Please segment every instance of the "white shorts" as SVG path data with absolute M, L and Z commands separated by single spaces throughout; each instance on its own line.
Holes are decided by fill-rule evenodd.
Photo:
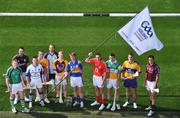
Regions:
M 107 79 L 106 83 L 107 81 L 107 88 L 109 89 L 113 87 L 114 89 L 118 89 L 119 88 L 119 84 L 117 87 L 116 84 L 117 86 L 117 81 L 119 80 L 116 79 Z
M 18 93 L 19 91 L 23 91 L 23 88 L 22 83 L 18 83 L 20 84 L 12 84 L 11 92 L 12 91 L 11 93 L 14 94 Z
M 157 86 L 156 85 L 154 81 L 148 81 L 147 79 L 146 83 L 146 87 L 147 91 L 149 91 L 153 93 L 154 93 L 153 89 Z
M 101 84 L 103 84 L 102 77 L 100 76 L 93 75 L 93 86 L 100 88 L 101 88 L 105 87 Z
M 82 77 L 70 77 L 71 87 L 83 87 L 83 82 Z
M 38 88 L 38 89 L 42 88 L 42 82 L 40 78 L 38 79 L 31 79 L 30 86 L 31 84 L 32 89 L 34 89 Z
M 59 76 L 57 75 L 55 76 L 55 85 L 59 84 L 60 83 L 60 85 L 62 85 L 64 86 L 67 85 L 67 80 L 65 79 L 61 82 L 62 76 Z M 61 82 L 61 83 L 60 82 Z
M 22 72 L 22 76 L 23 80 L 27 81 L 26 80 L 26 73 L 24 72 Z

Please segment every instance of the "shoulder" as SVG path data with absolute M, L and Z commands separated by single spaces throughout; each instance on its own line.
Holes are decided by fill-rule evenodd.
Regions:
M 47 52 L 44 54 L 44 58 L 48 58 L 47 57 L 49 54 L 49 52 Z
M 30 58 L 26 55 L 24 55 L 24 58 Z
M 110 64 L 109 63 L 110 60 L 107 60 L 106 63 L 106 64 Z
M 11 65 L 7 70 L 8 73 L 10 71 L 14 69 L 13 68 Z
M 126 61 L 123 62 L 123 64 L 128 64 L 129 63 L 127 59 Z

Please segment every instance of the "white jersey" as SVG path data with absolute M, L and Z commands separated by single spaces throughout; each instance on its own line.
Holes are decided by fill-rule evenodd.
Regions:
M 54 54 L 52 54 L 48 52 L 49 53 L 46 53 L 44 57 L 49 60 L 49 70 L 50 74 L 54 74 L 53 63 L 54 60 L 58 58 L 58 55 L 55 51 Z
M 38 63 L 35 67 L 32 63 L 31 65 L 29 65 L 26 72 L 26 76 L 27 76 L 31 79 L 41 79 L 43 73 L 43 69 L 41 65 L 39 64 Z

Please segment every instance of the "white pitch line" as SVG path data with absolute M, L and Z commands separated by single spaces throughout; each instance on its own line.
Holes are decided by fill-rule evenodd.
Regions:
M 83 13 L 0 13 L 0 16 L 83 16 Z
M 64 17 L 70 16 L 81 17 L 85 15 L 86 14 L 91 14 L 88 16 L 94 16 L 93 14 L 97 14 L 95 16 L 102 16 L 102 14 L 107 14 L 111 17 L 131 17 L 136 15 L 136 13 L 4 13 L 6 12 L 2 13 L 1 11 L 0 16 L 66 16 Z M 180 13 L 151 13 L 150 16 L 157 17 L 180 17 Z
M 179 17 L 180 15 L 180 13 L 150 13 L 150 16 L 155 17 Z M 131 17 L 136 15 L 136 13 L 110 13 L 110 16 L 115 17 Z

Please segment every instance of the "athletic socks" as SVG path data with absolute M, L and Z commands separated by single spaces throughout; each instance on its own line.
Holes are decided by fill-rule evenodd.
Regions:
M 43 92 L 39 92 L 40 100 L 43 101 L 44 99 L 44 97 Z
M 14 100 L 12 99 L 10 99 L 10 104 L 12 108 L 16 107 L 14 105 Z
M 126 96 L 126 102 L 130 102 L 128 101 L 130 100 L 128 96 Z
M 20 100 L 22 108 L 25 108 L 25 100 L 23 99 Z
M 96 96 L 96 100 L 99 104 L 100 100 L 100 96 Z
M 33 93 L 29 93 L 29 101 L 32 102 Z
M 105 98 L 104 98 L 102 98 L 102 104 L 104 104 L 105 106 L 106 100 Z
M 134 97 L 133 100 L 134 103 L 138 102 L 137 101 L 137 97 Z

